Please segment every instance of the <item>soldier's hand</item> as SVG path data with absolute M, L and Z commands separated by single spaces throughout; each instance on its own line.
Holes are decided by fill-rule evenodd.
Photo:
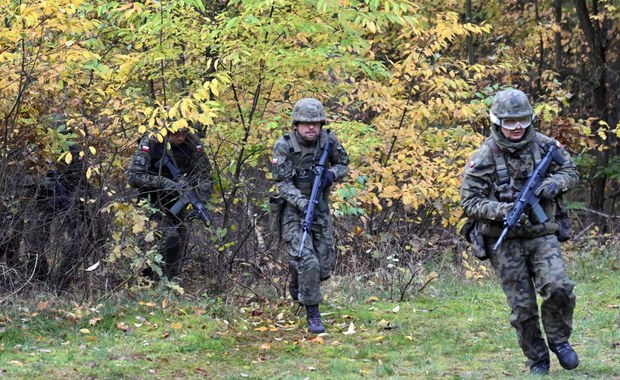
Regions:
M 326 170 L 323 180 L 322 185 L 322 189 L 325 190 L 329 188 L 333 183 L 335 179 L 335 175 L 333 171 L 329 170 Z
M 505 219 L 513 208 L 514 207 L 514 203 L 510 202 L 510 203 L 506 202 L 502 202 L 498 204 L 496 214 L 498 218 Z
M 179 189 L 178 184 L 174 181 L 168 178 L 164 177 L 160 177 L 159 181 L 160 189 L 166 191 L 170 192 L 174 192 L 178 190 Z
M 541 198 L 546 199 L 552 199 L 557 196 L 559 192 L 559 188 L 557 184 L 550 179 L 547 179 L 542 182 L 540 186 L 536 189 L 535 194 Z

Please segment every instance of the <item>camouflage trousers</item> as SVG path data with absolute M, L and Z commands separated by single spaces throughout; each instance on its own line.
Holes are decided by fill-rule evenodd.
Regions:
M 320 290 L 320 282 L 330 278 L 334 263 L 334 257 L 332 231 L 332 217 L 326 213 L 320 213 L 312 229 L 308 234 L 300 256 L 300 250 L 303 233 L 301 222 L 302 215 L 290 207 L 285 207 L 283 219 L 283 239 L 287 244 L 287 249 L 290 259 L 290 265 L 291 283 L 289 287 L 291 297 L 304 305 L 316 305 L 321 303 L 323 297 Z
M 487 239 L 487 252 L 491 252 L 490 259 L 511 308 L 510 323 L 516 330 L 519 343 L 525 356 L 529 359 L 530 363 L 549 360 L 549 349 L 541 333 L 540 322 L 541 318 L 548 343 L 553 344 L 567 341 L 570 337 L 572 330 L 573 311 L 575 307 L 576 298 L 573 292 L 575 285 L 567 276 L 556 235 L 552 234 L 530 239 L 509 239 L 502 243 L 497 252 L 493 252 L 491 247 L 495 244 L 496 239 Z M 542 301 L 539 316 L 536 292 L 540 294 Z
M 189 233 L 188 228 L 183 221 L 169 214 L 163 215 L 160 213 L 155 213 L 150 218 L 151 221 L 156 221 L 158 234 L 161 238 L 158 242 L 158 248 L 163 260 L 163 264 L 162 271 L 165 276 L 171 279 L 177 276 L 181 273 L 182 261 L 184 257 L 187 246 L 187 242 Z M 148 276 L 153 277 L 153 274 L 150 268 L 143 273 Z

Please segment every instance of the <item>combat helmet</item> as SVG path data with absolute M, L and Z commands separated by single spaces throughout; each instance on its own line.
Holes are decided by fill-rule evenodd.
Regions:
M 513 89 L 508 89 L 497 92 L 492 103 L 489 115 L 492 123 L 497 125 L 501 125 L 501 120 L 508 118 L 516 119 L 520 118 L 529 117 L 533 120 L 534 116 L 533 110 L 528 98 L 521 90 Z
M 297 125 L 300 122 L 319 122 L 323 125 L 326 124 L 325 112 L 323 106 L 319 100 L 312 98 L 303 98 L 296 102 L 292 114 L 292 119 L 293 125 Z

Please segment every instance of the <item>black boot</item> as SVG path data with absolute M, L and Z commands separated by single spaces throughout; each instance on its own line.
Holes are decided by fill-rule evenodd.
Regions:
M 308 331 L 315 334 L 319 334 L 325 332 L 325 329 L 321 321 L 321 319 L 318 305 L 313 305 L 309 306 L 306 306 L 307 318 L 308 327 Z
M 579 360 L 577 354 L 568 341 L 560 343 L 554 344 L 549 344 L 550 350 L 555 353 L 561 366 L 565 369 L 570 370 L 576 368 L 579 364 Z
M 530 367 L 530 374 L 534 375 L 538 375 L 545 376 L 549 374 L 550 364 L 548 360 L 537 362 L 531 364 Z

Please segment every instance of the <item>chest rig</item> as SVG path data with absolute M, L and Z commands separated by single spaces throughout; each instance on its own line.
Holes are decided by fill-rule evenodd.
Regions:
M 540 145 L 535 138 L 532 145 L 531 143 L 532 150 L 530 153 L 533 157 L 533 164 L 531 168 L 527 168 L 526 172 L 522 173 L 515 179 L 509 175 L 509 169 L 506 160 L 505 153 L 501 150 L 497 144 L 492 138 L 488 138 L 485 143 L 490 147 L 493 157 L 495 165 L 496 181 L 493 185 L 493 194 L 496 200 L 503 202 L 512 202 L 516 200 L 534 168 L 538 166 L 542 158 L 542 154 Z
M 330 131 L 327 129 L 320 132 L 318 139 L 318 143 L 308 146 L 300 143 L 295 132 L 289 133 L 283 137 L 289 143 L 289 156 L 293 164 L 293 183 L 306 197 L 310 196 L 315 175 L 315 167 L 320 158 L 322 148 L 328 140 Z

